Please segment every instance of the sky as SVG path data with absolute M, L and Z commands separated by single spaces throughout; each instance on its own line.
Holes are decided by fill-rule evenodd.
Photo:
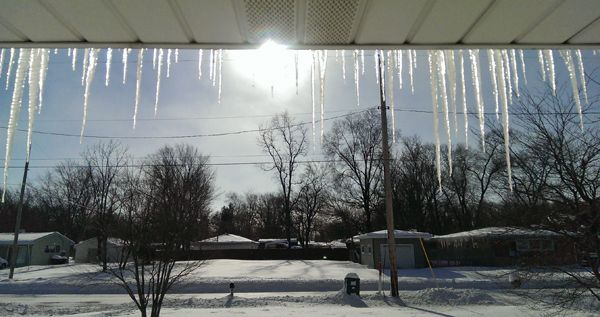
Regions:
M 293 51 L 277 49 L 269 51 L 223 51 L 222 70 L 221 99 L 218 103 L 218 80 L 214 84 L 209 78 L 209 50 L 204 50 L 202 61 L 202 75 L 199 80 L 198 63 L 198 50 L 180 50 L 177 64 L 173 50 L 170 76 L 166 78 L 167 64 L 163 65 L 157 116 L 154 111 L 157 72 L 153 67 L 152 48 L 145 53 L 137 125 L 133 130 L 137 50 L 132 50 L 128 59 L 125 85 L 123 82 L 122 50 L 113 50 L 109 86 L 105 85 L 106 51 L 102 49 L 90 92 L 86 135 L 117 137 L 136 159 L 141 159 L 166 144 L 188 143 L 197 147 L 200 152 L 211 157 L 210 162 L 215 164 L 217 196 L 212 208 L 217 209 L 224 204 L 227 192 L 266 192 L 278 190 L 273 174 L 263 171 L 258 165 L 237 163 L 265 162 L 269 160 L 258 145 L 256 132 L 243 132 L 256 129 L 275 114 L 286 111 L 298 122 L 308 122 L 310 141 L 308 159 L 322 159 L 317 129 L 317 142 L 312 144 L 311 122 L 312 112 L 310 57 L 302 53 L 299 58 L 298 85 L 297 94 Z M 67 158 L 78 160 L 80 153 L 101 140 L 85 137 L 80 145 L 79 135 L 82 123 L 84 89 L 81 82 L 83 52 L 80 48 L 75 71 L 70 68 L 72 60 L 65 49 L 60 49 L 57 54 L 51 52 L 42 112 L 36 119 L 35 131 L 70 134 L 74 136 L 34 134 L 32 147 L 29 183 L 34 183 L 57 163 Z M 375 74 L 373 51 L 365 51 L 365 72 L 360 74 L 360 103 L 356 99 L 352 51 L 329 51 L 324 84 L 324 115 L 326 119 L 341 116 L 379 105 L 379 92 Z M 414 72 L 414 94 L 410 92 L 407 63 L 404 59 L 403 90 L 399 90 L 397 77 L 394 84 L 396 128 L 402 136 L 419 135 L 424 141 L 433 142 L 432 113 L 413 112 L 412 110 L 431 110 L 431 98 L 426 51 L 417 51 L 417 67 Z M 26 133 L 18 132 L 15 137 L 13 155 L 9 171 L 9 189 L 19 189 L 25 155 Z M 5 90 L 8 55 L 6 51 L 0 85 L 0 127 L 7 127 L 13 86 Z M 543 87 L 538 68 L 536 51 L 526 51 L 527 87 L 534 90 Z M 482 79 L 486 107 L 486 111 L 494 111 L 485 51 L 481 51 Z M 559 85 L 569 83 L 562 59 L 556 51 L 554 55 Z M 593 55 L 591 51 L 584 51 L 584 59 L 587 72 L 600 67 L 600 55 Z M 163 139 L 155 138 L 134 139 L 130 137 L 156 137 L 217 134 L 221 132 L 229 135 Z M 470 110 L 475 110 L 470 75 L 467 71 L 467 99 Z M 24 99 L 18 128 L 27 128 L 27 98 Z M 464 136 L 460 134 L 453 138 L 453 143 L 464 143 Z M 346 78 L 344 81 L 341 54 L 345 54 Z M 318 73 L 316 74 L 316 102 L 319 109 Z M 5 143 L 6 129 L 0 128 L 0 141 Z M 333 120 L 327 120 L 324 127 L 326 133 Z M 6 149 L 3 145 L 0 152 L 3 163 Z M 470 117 L 470 127 L 476 126 L 475 117 Z M 461 130 L 464 122 L 459 115 L 458 125 Z M 477 142 L 475 135 L 470 135 L 470 143 Z M 521 87 L 525 87 L 521 74 Z

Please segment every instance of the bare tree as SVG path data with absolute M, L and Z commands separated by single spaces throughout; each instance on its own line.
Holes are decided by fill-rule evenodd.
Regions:
M 361 113 L 349 116 L 341 120 L 335 122 L 330 132 L 326 134 L 323 146 L 326 155 L 337 163 L 333 165 L 333 176 L 337 195 L 348 207 L 363 209 L 363 226 L 361 230 L 372 231 L 374 214 L 381 202 L 382 171 L 381 126 L 378 113 L 375 108 Z
M 292 218 L 291 214 L 294 204 L 292 192 L 294 186 L 298 183 L 295 179 L 295 173 L 298 166 L 298 160 L 307 152 L 307 130 L 303 125 L 297 124 L 290 117 L 288 113 L 284 112 L 273 117 L 267 125 L 261 126 L 260 130 L 260 134 L 258 142 L 264 152 L 270 156 L 273 162 L 267 170 L 273 171 L 274 170 L 282 192 L 285 217 L 286 237 L 289 248 L 291 245 Z
M 329 186 L 326 171 L 315 164 L 309 164 L 302 176 L 302 181 L 296 198 L 297 202 L 294 211 L 294 220 L 299 233 L 299 241 L 303 247 L 308 247 L 311 236 L 315 230 L 315 219 L 327 208 L 329 196 L 328 189 Z

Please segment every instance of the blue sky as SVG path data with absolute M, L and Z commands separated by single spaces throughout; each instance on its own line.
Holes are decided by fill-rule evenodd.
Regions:
M 120 50 L 114 50 L 111 71 L 111 82 L 107 88 L 104 83 L 106 53 L 102 49 L 90 96 L 88 118 L 85 134 L 109 136 L 165 136 L 220 133 L 255 129 L 275 114 L 287 110 L 298 121 L 311 121 L 310 67 L 301 60 L 298 95 L 296 91 L 292 54 L 283 65 L 276 59 L 240 51 L 225 51 L 223 59 L 221 104 L 217 103 L 217 87 L 209 79 L 208 51 L 203 52 L 203 77 L 198 79 L 198 50 L 180 50 L 179 63 L 172 62 L 170 78 L 166 78 L 166 64 L 163 69 L 158 115 L 154 120 L 154 98 L 157 72 L 152 69 L 152 49 L 145 53 L 137 128 L 132 130 L 135 89 L 135 74 L 137 51 L 133 50 L 129 57 L 126 84 L 122 84 L 123 69 Z M 35 130 L 78 135 L 81 127 L 83 88 L 81 84 L 81 49 L 76 71 L 71 71 L 71 60 L 64 49 L 57 54 L 51 53 L 42 113 L 37 119 Z M 375 78 L 372 50 L 365 53 L 365 72 L 360 81 L 360 107 L 356 102 L 351 51 L 346 52 L 346 80 L 342 80 L 342 59 L 330 50 L 325 81 L 325 118 L 332 117 L 378 105 L 378 88 Z M 163 145 L 184 142 L 197 146 L 201 152 L 211 156 L 213 163 L 268 161 L 257 145 L 257 133 L 243 133 L 226 136 L 180 139 L 121 139 L 136 159 L 153 152 Z M 35 182 L 48 168 L 64 158 L 77 159 L 86 146 L 93 144 L 99 140 L 87 138 L 80 145 L 78 137 L 55 136 L 35 134 L 33 141 L 30 182 Z M 218 194 L 215 209 L 221 205 L 227 192 L 262 192 L 278 190 L 273 176 L 254 165 L 234 165 L 230 166 L 215 166 Z M 408 88 L 408 73 L 405 60 L 403 90 L 399 90 L 396 78 L 395 93 L 396 108 L 431 110 L 431 100 L 426 51 L 418 51 L 414 96 Z M 432 115 L 427 113 L 402 112 L 396 111 L 396 128 L 404 135 L 418 135 L 426 141 L 433 141 Z M 13 157 L 9 177 L 9 186 L 14 189 L 19 187 L 24 162 L 26 133 L 18 132 L 15 138 Z M 7 126 L 12 88 L 4 90 L 8 58 L 5 57 L 3 74 L 0 80 L 0 126 Z M 536 51 L 526 51 L 526 60 L 528 88 L 538 90 L 541 86 Z M 490 81 L 488 76 L 486 54 L 482 51 L 482 80 L 487 112 L 493 110 Z M 590 71 L 600 66 L 599 56 L 593 56 L 591 52 L 584 52 L 585 70 Z M 561 57 L 555 52 L 558 83 L 565 83 L 568 79 Z M 474 101 L 469 70 L 466 74 L 468 105 L 472 110 Z M 323 158 L 317 143 L 314 150 L 310 145 L 309 158 Z M 19 128 L 26 128 L 26 101 L 25 97 Z M 0 141 L 5 142 L 6 130 L 0 128 Z M 452 141 L 456 143 L 464 142 L 464 137 L 460 134 Z M 475 118 L 470 118 L 471 127 L 476 125 Z M 2 145 L 0 155 L 4 158 L 5 149 Z M 476 142 L 476 136 L 470 136 L 471 143 Z M 464 123 L 459 117 L 459 128 Z

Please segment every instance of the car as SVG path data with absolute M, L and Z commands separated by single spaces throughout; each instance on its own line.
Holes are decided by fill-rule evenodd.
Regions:
M 60 255 L 58 254 L 52 255 L 51 260 L 51 264 L 68 264 L 69 260 L 65 253 L 61 253 Z
M 8 267 L 8 261 L 4 259 L 1 256 L 0 259 L 0 269 L 4 269 Z

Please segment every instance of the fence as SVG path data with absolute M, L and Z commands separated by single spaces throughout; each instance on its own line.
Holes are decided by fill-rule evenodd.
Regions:
M 333 249 L 323 248 L 310 248 L 306 249 L 259 249 L 245 250 L 241 249 L 237 250 L 194 250 L 190 251 L 188 260 L 228 259 L 251 260 L 321 260 L 323 259 L 341 261 L 346 261 L 350 260 L 350 254 L 348 249 L 340 248 Z

